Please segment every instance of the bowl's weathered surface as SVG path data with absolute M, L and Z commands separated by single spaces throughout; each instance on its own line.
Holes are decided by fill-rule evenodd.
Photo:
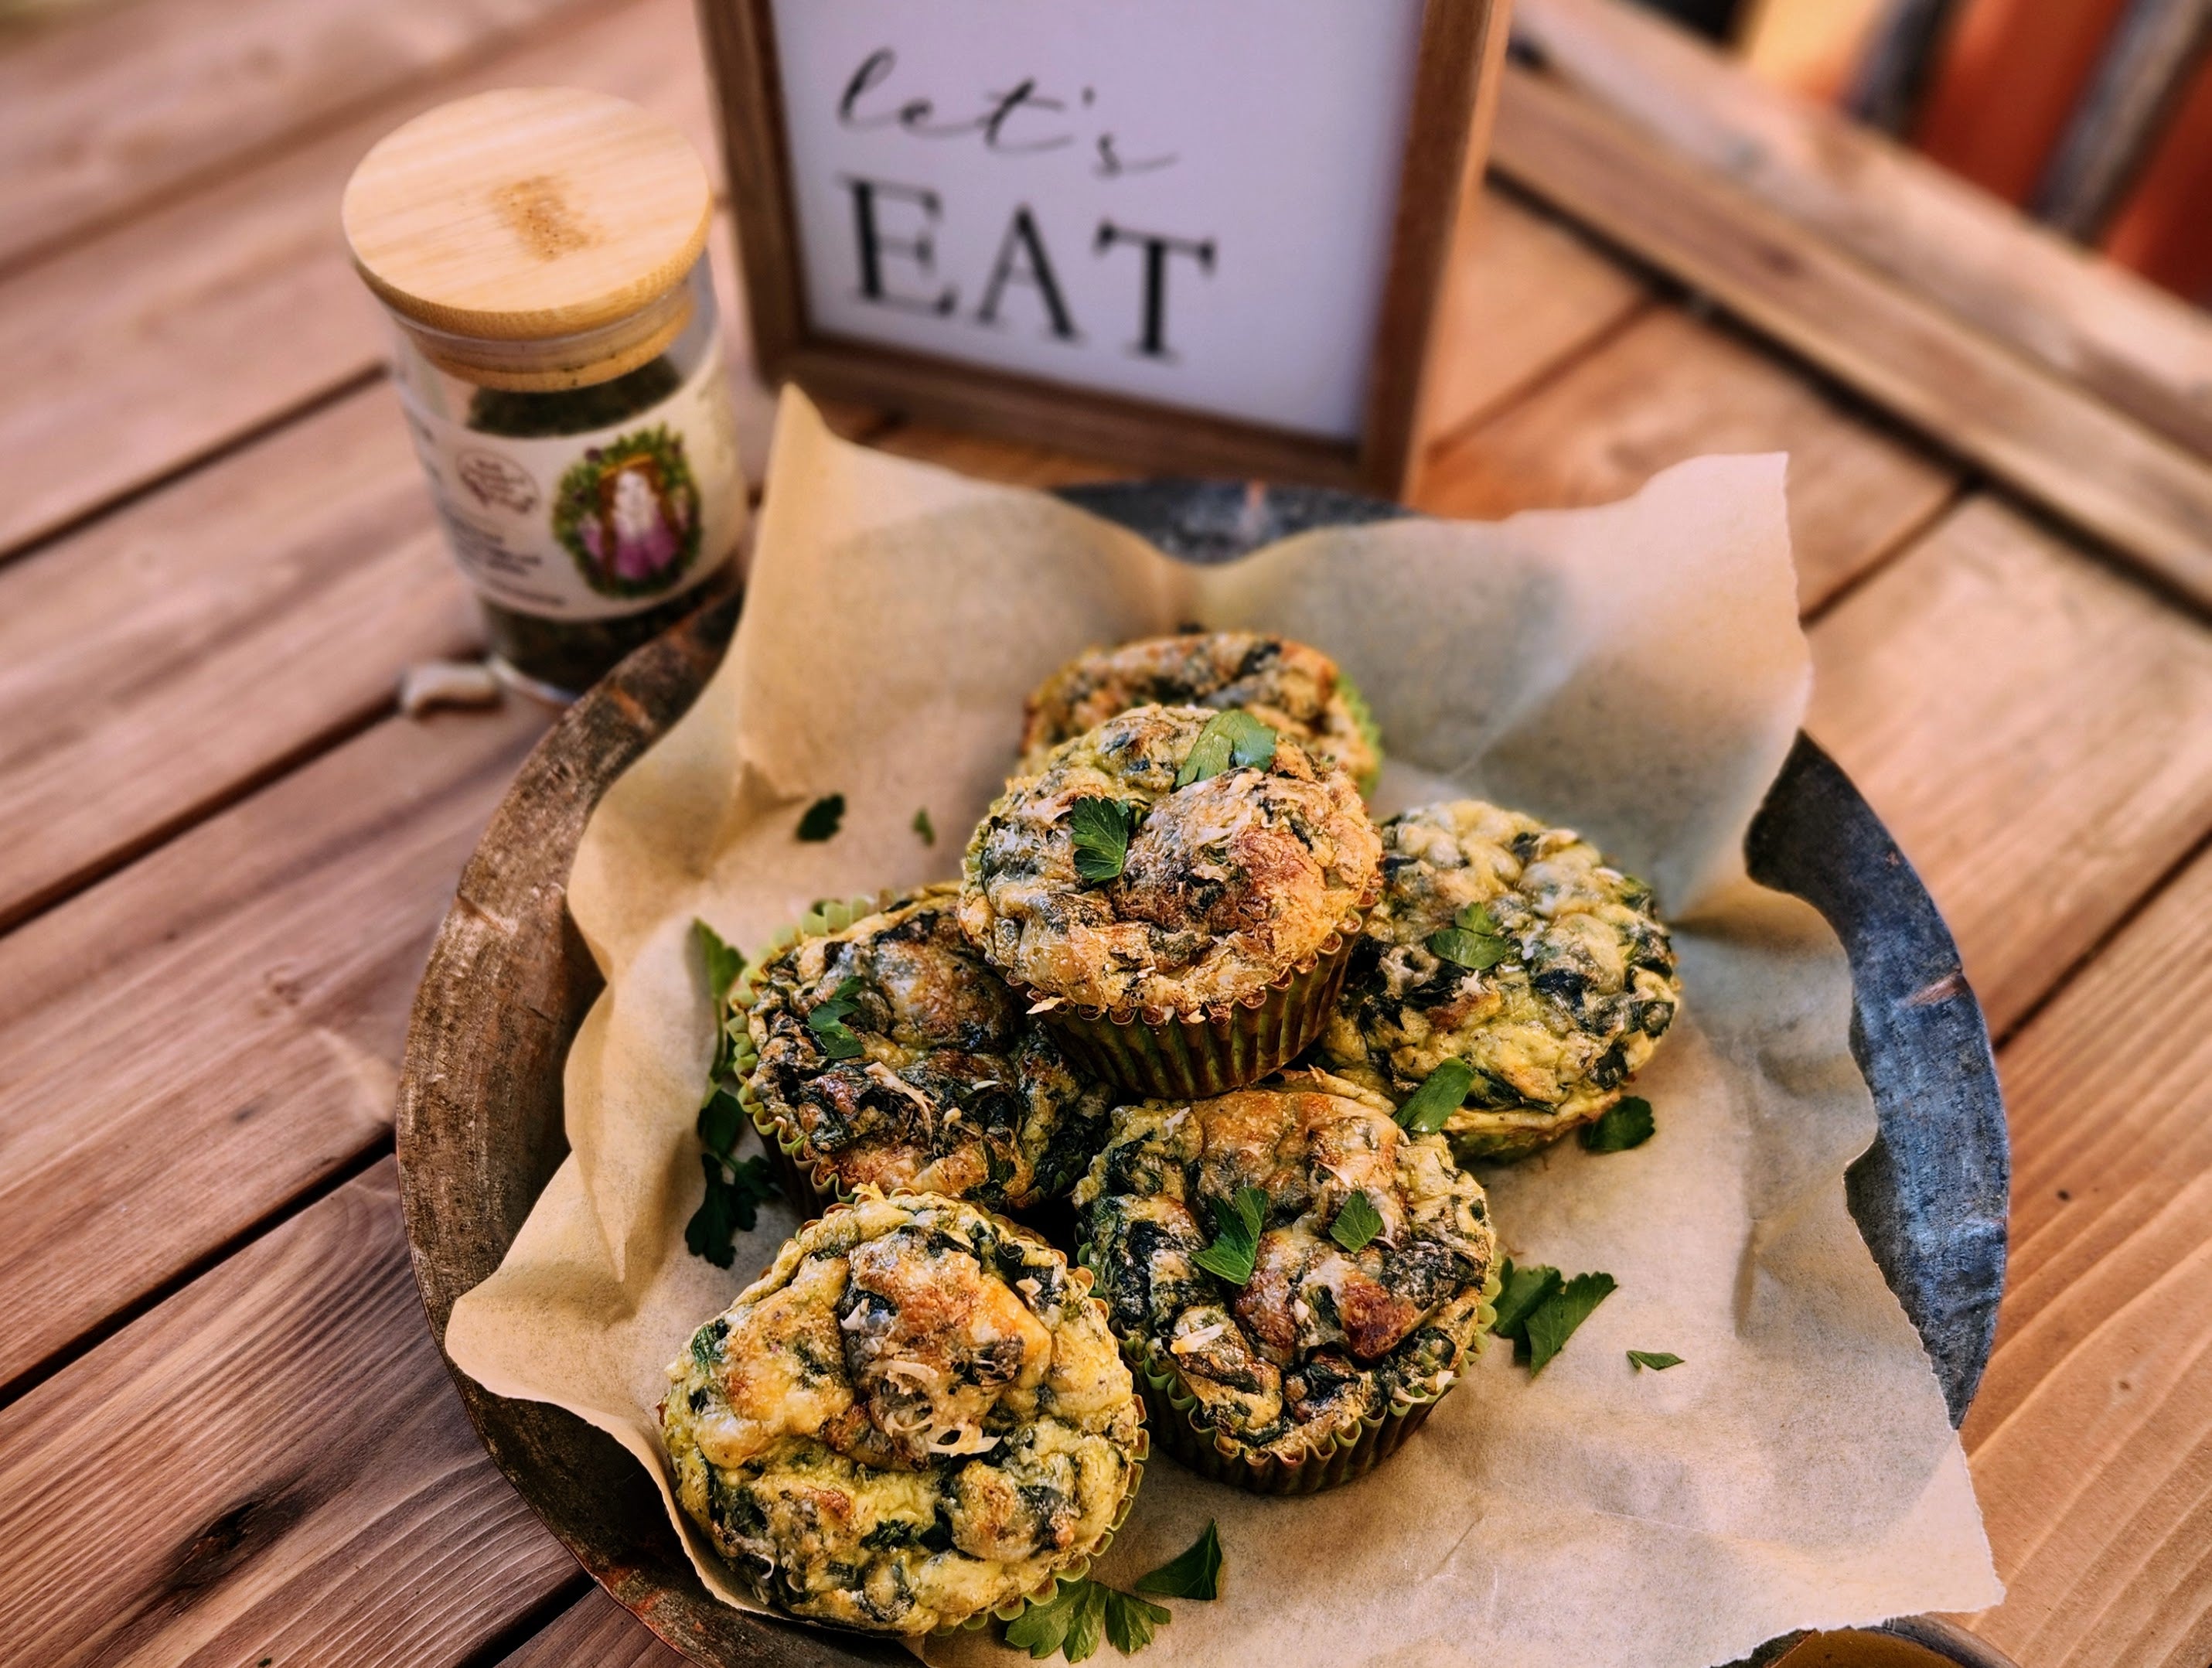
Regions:
M 523 766 L 465 870 L 416 996 L 398 1099 L 398 1143 L 410 1247 L 434 1336 L 441 1343 L 453 1300 L 493 1272 L 565 1152 L 561 1079 L 568 1044 L 602 981 L 565 912 L 564 882 L 586 818 L 600 794 L 693 701 L 725 648 L 739 606 L 732 599 L 641 648 L 562 718 Z M 1949 936 L 1916 876 L 1847 778 L 1802 737 L 1751 831 L 1747 855 L 1759 880 L 1811 900 L 1835 926 L 1851 959 L 1856 995 L 1853 1045 L 1877 1100 L 1882 1133 L 1849 1176 L 1849 1202 L 1886 1275 L 1928 1344 L 1955 1421 L 1963 1415 L 1988 1356 L 2003 1274 L 2008 1154 L 1988 1037 Z M 705 1664 L 912 1663 L 899 1647 L 781 1624 L 720 1605 L 698 1583 L 644 1473 L 615 1443 L 559 1409 L 489 1397 L 457 1372 L 457 1388 L 495 1463 L 594 1578 L 675 1647 Z M 1401 514 L 1395 508 L 1336 493 L 1164 480 L 1074 490 L 1065 495 L 1193 560 L 1220 560 L 1306 527 Z

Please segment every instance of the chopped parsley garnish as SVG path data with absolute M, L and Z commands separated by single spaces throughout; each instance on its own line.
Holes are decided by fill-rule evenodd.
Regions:
M 1654 1116 L 1649 1101 L 1640 1097 L 1624 1097 L 1609 1108 L 1595 1122 L 1583 1126 L 1577 1134 L 1581 1146 L 1592 1152 L 1604 1154 L 1629 1150 L 1647 1141 L 1655 1131 Z
M 1212 1519 L 1192 1545 L 1176 1558 L 1144 1576 L 1134 1584 L 1135 1591 L 1170 1597 L 1211 1600 L 1219 1597 L 1223 1559 L 1217 1524 Z
M 1382 1218 L 1364 1190 L 1352 1192 L 1336 1214 L 1329 1228 L 1330 1238 L 1346 1251 L 1356 1253 L 1370 1243 L 1382 1228 Z
M 1177 773 L 1174 784 L 1178 789 L 1208 779 L 1234 767 L 1260 767 L 1272 762 L 1279 738 L 1273 727 L 1247 711 L 1233 709 L 1217 713 L 1206 722 Z
M 850 976 L 839 983 L 830 997 L 817 1003 L 805 1015 L 805 1022 L 830 1060 L 841 1061 L 859 1058 L 866 1053 L 865 1045 L 844 1022 L 859 1007 L 854 997 L 862 983 L 858 976 Z
M 910 825 L 912 830 L 926 846 L 934 846 L 937 834 L 927 807 L 917 809 Z
M 1639 1371 L 1647 1368 L 1655 1371 L 1662 1371 L 1683 1363 L 1683 1357 L 1667 1352 L 1655 1352 L 1631 1349 L 1626 1352 L 1628 1359 Z
M 1076 801 L 1071 807 L 1069 821 L 1074 846 L 1074 865 L 1080 878 L 1094 883 L 1113 880 L 1121 874 L 1136 819 L 1136 808 L 1121 800 L 1088 795 Z
M 1517 1269 L 1509 1258 L 1501 1267 L 1501 1291 L 1495 1305 L 1497 1315 L 1492 1331 L 1515 1342 L 1516 1358 L 1529 1365 L 1532 1378 L 1540 1372 L 1599 1304 L 1617 1288 L 1611 1275 L 1596 1271 L 1564 1279 L 1556 1269 L 1538 1265 Z
M 1457 1057 L 1443 1060 L 1398 1110 L 1395 1121 L 1409 1133 L 1419 1137 L 1441 1131 L 1450 1116 L 1463 1102 L 1475 1079 L 1472 1068 Z
M 1268 1196 L 1260 1189 L 1249 1185 L 1240 1190 L 1233 1202 L 1212 1201 L 1212 1211 L 1217 1223 L 1217 1236 L 1212 1244 L 1193 1255 L 1192 1262 L 1230 1283 L 1240 1287 L 1249 1282 L 1254 1272 L 1258 1239 L 1266 1219 Z
M 1168 1610 L 1087 1579 L 1063 1583 L 1051 1601 L 1033 1605 L 1006 1626 L 1006 1643 L 1028 1652 L 1032 1659 L 1042 1659 L 1060 1651 L 1072 1665 L 1095 1655 L 1103 1639 L 1124 1654 L 1132 1654 L 1150 1644 L 1156 1628 L 1172 1620 Z
M 758 1155 L 734 1164 L 712 1152 L 701 1154 L 707 1185 L 702 1202 L 685 1227 L 685 1242 L 691 1252 L 721 1268 L 730 1268 L 734 1259 L 735 1233 L 752 1231 L 757 1223 L 757 1205 L 774 1197 L 778 1190 L 767 1159 Z
M 803 814 L 796 831 L 796 838 L 801 842 L 817 843 L 829 841 L 838 832 L 846 808 L 846 802 L 842 794 L 832 794 L 816 800 Z
M 746 958 L 722 939 L 704 919 L 694 919 L 694 933 L 702 952 L 711 995 L 718 1014 L 736 980 L 746 965 Z

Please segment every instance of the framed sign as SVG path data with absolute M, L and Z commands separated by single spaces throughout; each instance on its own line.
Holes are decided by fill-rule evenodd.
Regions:
M 1505 0 L 699 0 L 720 105 L 757 363 L 770 380 L 1170 472 L 1228 472 L 1400 490 L 1414 450 L 1425 356 L 1455 227 L 1484 148 L 1505 31 Z

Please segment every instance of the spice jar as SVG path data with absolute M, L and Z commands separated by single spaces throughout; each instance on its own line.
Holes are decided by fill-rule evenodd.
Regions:
M 747 506 L 705 247 L 714 204 L 699 156 L 676 130 L 623 100 L 569 88 L 525 88 L 489 92 L 433 109 L 389 134 L 362 159 L 345 190 L 342 220 L 356 266 L 394 323 L 393 372 L 407 423 L 455 558 L 479 594 L 497 670 L 532 692 L 567 699 L 632 649 L 736 581 L 735 554 Z

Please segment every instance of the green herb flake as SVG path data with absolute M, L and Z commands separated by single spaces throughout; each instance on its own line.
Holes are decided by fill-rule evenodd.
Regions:
M 796 829 L 796 838 L 801 842 L 821 843 L 829 841 L 837 834 L 846 809 L 846 801 L 842 794 L 832 794 L 816 800 L 804 813 Z
M 1166 1597 L 1211 1600 L 1219 1597 L 1223 1560 L 1217 1524 L 1210 1519 L 1206 1528 L 1188 1549 L 1170 1561 L 1149 1573 L 1133 1584 L 1137 1592 L 1159 1594 Z
M 1460 1108 L 1474 1081 L 1474 1071 L 1462 1060 L 1449 1058 L 1443 1060 L 1397 1111 L 1396 1121 L 1407 1131 L 1419 1137 L 1442 1130 L 1453 1112 Z
M 866 1048 L 844 1022 L 858 1007 L 854 997 L 862 983 L 858 976 L 849 976 L 838 985 L 830 997 L 817 1003 L 805 1015 L 805 1021 L 827 1056 L 835 1062 L 862 1057 Z
M 757 1222 L 757 1205 L 774 1197 L 778 1190 L 768 1160 L 758 1156 L 732 1165 L 714 1153 L 702 1154 L 707 1188 L 701 1204 L 686 1226 L 685 1242 L 691 1252 L 723 1269 L 732 1265 L 735 1236 L 738 1232 L 750 1232 Z
M 1464 906 L 1455 915 L 1455 926 L 1478 935 L 1493 937 L 1502 935 L 1501 929 L 1486 904 L 1477 903 Z
M 1528 1318 L 1524 1330 L 1531 1378 L 1540 1373 L 1581 1324 L 1617 1287 L 1610 1274 L 1596 1272 L 1577 1275 L 1550 1295 Z
M 1632 1149 L 1648 1141 L 1655 1131 L 1654 1116 L 1649 1101 L 1640 1097 L 1630 1096 L 1618 1101 L 1593 1123 L 1583 1126 L 1577 1134 L 1581 1146 L 1592 1153 L 1608 1154 Z
M 1280 739 L 1275 730 L 1248 711 L 1233 709 L 1214 714 L 1204 725 L 1176 776 L 1175 786 L 1179 789 L 1208 779 L 1233 767 L 1256 768 L 1271 764 Z
M 703 1146 L 710 1152 L 726 1159 L 730 1156 L 746 1121 L 744 1107 L 738 1096 L 719 1085 L 712 1090 L 697 1118 L 697 1130 Z
M 1628 1359 L 1638 1370 L 1663 1371 L 1673 1367 L 1683 1364 L 1683 1357 L 1667 1352 L 1655 1352 L 1631 1349 L 1626 1352 Z
M 1126 802 L 1106 797 L 1087 796 L 1075 801 L 1070 810 L 1069 822 L 1074 846 L 1074 866 L 1081 879 L 1094 883 L 1114 880 L 1122 873 L 1136 818 L 1135 808 Z
M 1517 953 L 1511 941 L 1501 936 L 1487 935 L 1455 925 L 1430 934 L 1425 943 L 1431 953 L 1447 961 L 1473 971 L 1485 971 L 1515 957 Z
M 933 847 L 936 842 L 936 833 L 927 807 L 921 807 L 916 811 L 910 825 L 912 830 L 926 846 Z
M 1352 1192 L 1335 1215 L 1329 1230 L 1331 1239 L 1346 1251 L 1356 1253 L 1370 1243 L 1382 1228 L 1382 1218 L 1364 1190 Z
M 1005 1642 L 1041 1661 L 1059 1651 L 1073 1665 L 1095 1655 L 1102 1642 L 1109 1642 L 1122 1654 L 1133 1654 L 1152 1643 L 1156 1628 L 1168 1624 L 1172 1616 L 1165 1608 L 1086 1579 L 1063 1584 L 1052 1600 L 1030 1607 L 1005 1626 Z
M 1132 1655 L 1150 1645 L 1157 1628 L 1170 1623 L 1172 1615 L 1166 1608 L 1109 1587 L 1098 1586 L 1098 1591 L 1104 1594 L 1104 1629 L 1107 1640 L 1120 1653 Z
M 1193 1256 L 1192 1261 L 1229 1283 L 1240 1287 L 1249 1283 L 1254 1272 L 1258 1239 L 1266 1218 L 1268 1196 L 1257 1187 L 1245 1186 L 1231 1202 L 1217 1200 L 1212 1203 L 1218 1233 L 1212 1244 Z
M 1028 1651 L 1032 1659 L 1042 1659 L 1061 1650 L 1089 1582 L 1085 1581 L 1063 1583 L 1051 1600 L 1032 1604 L 1005 1626 L 1005 1641 L 1010 1647 Z
M 723 940 L 704 919 L 694 919 L 694 934 L 701 947 L 713 1000 L 718 1010 L 726 1001 L 728 993 L 746 965 L 746 957 Z
M 1543 1265 L 1516 1267 L 1510 1257 L 1500 1265 L 1500 1291 L 1494 1305 L 1496 1318 L 1491 1329 L 1493 1334 L 1517 1342 L 1522 1342 L 1528 1317 L 1547 1299 L 1561 1288 L 1565 1281 L 1557 1269 Z

